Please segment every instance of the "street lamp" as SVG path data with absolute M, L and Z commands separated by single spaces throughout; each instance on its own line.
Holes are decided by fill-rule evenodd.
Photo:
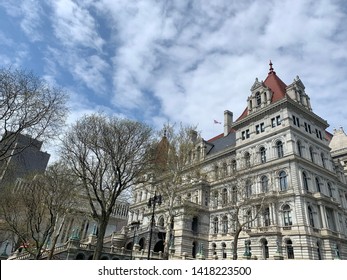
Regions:
M 139 221 L 134 221 L 129 225 L 131 225 L 134 231 L 133 236 L 133 244 L 130 257 L 131 261 L 133 259 L 132 257 L 135 244 L 136 230 L 140 223 Z
M 162 201 L 162 196 L 160 195 L 156 195 L 156 192 L 153 197 L 149 199 L 147 206 L 150 208 L 152 208 L 152 212 L 150 229 L 150 233 L 148 250 L 148 254 L 147 259 L 150 260 L 150 255 L 152 236 L 154 224 L 154 215 L 156 204 L 161 205 Z

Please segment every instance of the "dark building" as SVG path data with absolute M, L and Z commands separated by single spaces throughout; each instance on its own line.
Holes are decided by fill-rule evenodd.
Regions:
M 32 138 L 30 136 L 26 135 L 19 134 L 14 141 L 12 141 L 11 145 L 3 159 L 0 159 L 0 184 L 2 185 L 16 181 L 18 178 L 22 178 L 27 175 L 34 173 L 40 172 L 44 172 L 47 166 L 50 156 L 51 155 L 46 152 L 41 151 L 42 145 L 43 142 Z M 6 146 L 6 142 L 1 144 Z

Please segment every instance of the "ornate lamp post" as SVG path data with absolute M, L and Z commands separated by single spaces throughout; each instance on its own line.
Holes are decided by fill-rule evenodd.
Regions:
M 161 205 L 162 201 L 162 196 L 155 193 L 153 197 L 149 199 L 147 206 L 150 208 L 152 208 L 152 212 L 150 229 L 150 233 L 148 250 L 148 254 L 147 259 L 150 260 L 150 254 L 152 238 L 154 223 L 154 218 L 155 208 L 157 204 L 160 205 Z

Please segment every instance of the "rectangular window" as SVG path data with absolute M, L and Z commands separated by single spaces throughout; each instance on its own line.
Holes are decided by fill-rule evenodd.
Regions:
M 276 126 L 276 120 L 277 119 L 273 118 L 271 120 L 271 126 L 274 127 Z
M 265 131 L 265 127 L 264 123 L 261 123 L 260 126 L 260 131 L 263 132 Z
M 332 231 L 336 231 L 336 225 L 334 215 L 333 209 L 329 208 L 326 208 L 326 215 L 329 229 L 334 230 Z
M 299 118 L 293 115 L 293 124 L 299 127 L 300 127 L 300 122 Z
M 242 139 L 243 140 L 244 140 L 250 137 L 250 133 L 248 128 L 247 130 L 242 132 L 242 137 L 241 135 Z
M 256 134 L 259 134 L 260 132 L 260 125 L 256 125 Z
M 281 122 L 281 118 L 280 116 L 276 116 L 276 117 L 271 119 L 271 126 L 274 127 L 280 125 L 282 121 Z
M 256 127 L 256 134 L 258 134 L 265 131 L 265 127 L 264 123 L 263 123 L 256 125 L 255 129 Z

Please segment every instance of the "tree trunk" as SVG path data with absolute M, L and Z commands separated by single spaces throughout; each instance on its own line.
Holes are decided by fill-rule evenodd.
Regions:
M 51 248 L 49 252 L 48 259 L 48 260 L 52 260 L 53 258 L 55 248 L 56 244 L 61 232 L 63 226 L 65 222 L 65 216 L 64 216 L 62 221 L 59 227 L 57 232 L 52 241 Z
M 242 228 L 238 229 L 237 229 L 234 236 L 233 247 L 233 260 L 237 260 L 238 258 L 238 242 L 239 236 L 241 232 Z
M 167 223 L 166 228 L 166 234 L 165 238 L 164 247 L 163 258 L 167 260 L 168 260 L 169 256 L 170 236 L 171 238 L 171 224 Z
M 102 257 L 101 256 L 103 250 L 104 236 L 105 238 L 106 228 L 108 223 L 107 219 L 103 219 L 99 222 L 98 227 L 98 232 L 96 246 L 93 257 L 93 260 L 98 260 Z

